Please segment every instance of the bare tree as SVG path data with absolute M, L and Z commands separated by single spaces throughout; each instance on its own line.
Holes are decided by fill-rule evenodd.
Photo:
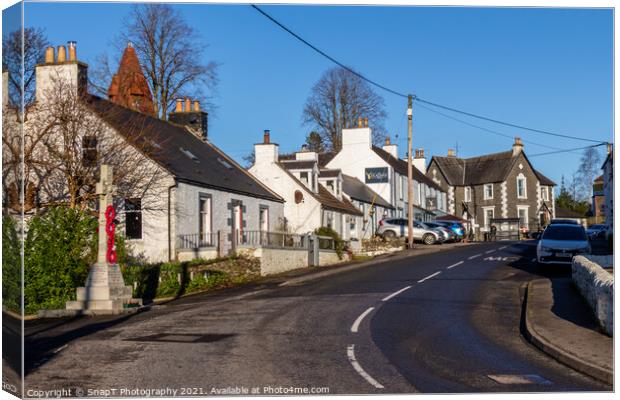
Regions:
M 23 178 L 28 195 L 28 187 L 36 198 L 37 208 L 62 204 L 74 208 L 87 209 L 97 196 L 94 189 L 99 173 L 99 166 L 104 163 L 114 166 L 118 198 L 141 198 L 151 189 L 155 190 L 162 185 L 165 172 L 146 158 L 145 153 L 153 154 L 166 144 L 150 144 L 143 133 L 144 122 L 126 122 L 127 131 L 124 136 L 114 131 L 106 121 L 106 117 L 114 118 L 114 113 L 123 112 L 121 107 L 111 105 L 108 109 L 95 110 L 89 103 L 89 96 L 78 92 L 75 86 L 62 79 L 56 78 L 41 100 L 27 109 L 23 126 L 24 161 L 22 171 L 19 164 L 19 138 L 15 137 L 15 129 L 3 128 L 3 154 L 8 157 L 2 168 L 13 173 L 7 178 L 6 186 L 12 187 Z M 164 209 L 164 205 L 152 200 L 143 208 Z
M 133 7 L 131 12 L 124 22 L 126 29 L 120 36 L 119 40 L 123 47 L 129 42 L 134 46 L 154 97 L 156 113 L 161 119 L 165 119 L 176 98 L 188 96 L 201 99 L 202 106 L 209 106 L 217 81 L 217 62 L 203 63 L 204 50 L 207 46 L 183 18 L 181 14 L 171 6 L 166 4 L 140 4 Z
M 342 129 L 351 128 L 357 123 L 358 118 L 368 118 L 369 125 L 373 130 L 373 143 L 379 143 L 385 138 L 383 123 L 387 115 L 384 109 L 384 99 L 374 92 L 367 82 L 363 81 L 360 77 L 341 67 L 336 67 L 326 71 L 321 78 L 314 86 L 304 108 L 303 115 L 303 123 L 314 127 L 323 140 L 324 145 L 330 150 L 338 151 L 341 146 L 341 139 Z
M 9 98 L 12 105 L 20 106 L 23 93 L 24 104 L 29 105 L 34 101 L 35 81 L 35 67 L 37 63 L 41 62 L 45 48 L 49 45 L 43 29 L 28 27 L 23 30 L 23 50 L 22 47 L 22 30 L 17 30 L 9 33 L 3 37 L 3 70 L 8 70 L 9 74 Z M 24 68 L 23 81 L 24 90 L 22 94 L 22 60 Z
M 594 180 L 600 173 L 602 161 L 601 160 L 601 156 L 597 147 L 590 147 L 585 149 L 580 160 L 579 167 L 573 179 L 577 192 L 575 196 L 576 200 L 588 200 L 592 195 L 592 185 Z

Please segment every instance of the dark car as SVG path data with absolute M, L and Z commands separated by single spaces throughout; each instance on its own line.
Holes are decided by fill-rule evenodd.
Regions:
M 457 222 L 453 221 L 435 221 L 435 223 L 443 226 L 447 228 L 452 230 L 456 236 L 456 241 L 461 241 L 463 238 L 465 234 L 465 229 L 463 225 Z
M 604 237 L 607 229 L 606 225 L 602 224 L 596 224 L 589 226 L 586 231 L 587 234 L 590 239 L 595 239 Z
M 553 219 L 550 221 L 550 225 L 559 224 L 574 224 L 579 225 L 579 222 L 576 221 L 571 219 Z

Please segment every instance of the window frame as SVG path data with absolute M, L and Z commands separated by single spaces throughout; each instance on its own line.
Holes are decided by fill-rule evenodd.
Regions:
M 494 198 L 494 186 L 492 183 L 488 183 L 483 185 L 483 199 L 486 200 L 493 200 Z M 489 197 L 487 191 L 487 190 L 487 186 L 491 188 L 491 192 Z
M 517 176 L 516 181 L 516 189 L 517 198 L 520 199 L 527 199 L 527 178 L 522 173 Z M 523 181 L 523 193 L 522 196 L 519 192 L 519 183 Z
M 464 201 L 467 202 L 471 202 L 471 197 L 472 199 L 471 192 L 471 187 L 467 186 L 465 187 L 464 188 Z
M 143 235 L 142 210 L 141 198 L 132 198 L 128 199 L 124 199 L 125 225 L 125 237 L 129 240 L 142 240 L 144 235 Z M 136 236 L 134 229 L 129 229 L 130 226 L 136 226 L 133 224 L 139 224 L 139 232 Z M 130 224 L 129 216 L 136 216 L 137 222 L 133 222 Z M 130 204 L 137 205 L 137 209 L 128 209 Z

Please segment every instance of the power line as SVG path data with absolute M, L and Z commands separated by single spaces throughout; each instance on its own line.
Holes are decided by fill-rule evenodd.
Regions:
M 540 153 L 529 155 L 528 156 L 528 157 L 547 156 L 545 155 L 559 154 L 561 153 L 574 151 L 583 150 L 591 148 L 599 147 L 608 144 L 606 143 L 599 143 L 599 144 L 588 146 L 577 148 L 561 150 L 550 152 Z
M 285 31 L 316 52 L 339 66 L 357 76 L 361 79 L 374 86 L 394 95 L 404 98 L 408 98 L 408 94 L 397 91 L 370 79 L 349 67 L 344 64 L 315 46 L 287 27 L 256 5 L 251 4 L 251 7 Z M 413 100 L 422 103 L 460 114 L 498 124 L 548 135 L 570 139 L 590 142 L 600 144 L 606 144 L 607 142 L 568 135 L 527 127 L 475 114 L 422 99 L 413 94 Z
M 312 49 L 324 57 L 367 82 L 370 84 L 397 96 L 407 98 L 408 95 L 389 88 L 366 77 L 360 73 L 345 65 L 313 45 L 291 30 L 254 4 L 250 6 L 287 32 L 304 44 Z
M 575 140 L 586 141 L 599 144 L 602 143 L 606 143 L 599 140 L 595 140 L 568 135 L 547 131 L 531 128 L 511 123 L 505 122 L 487 117 L 478 115 L 439 104 L 424 100 L 416 96 L 413 100 L 423 103 L 440 108 L 457 113 L 469 116 L 475 118 L 511 127 L 530 131 L 538 133 L 571 139 Z

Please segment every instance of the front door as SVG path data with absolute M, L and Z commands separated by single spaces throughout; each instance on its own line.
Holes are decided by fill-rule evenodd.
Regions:
M 242 204 L 239 202 L 235 202 L 232 211 L 232 222 L 231 226 L 232 230 L 231 234 L 232 242 L 232 246 L 233 252 L 236 251 L 237 246 L 243 243 L 243 221 Z

